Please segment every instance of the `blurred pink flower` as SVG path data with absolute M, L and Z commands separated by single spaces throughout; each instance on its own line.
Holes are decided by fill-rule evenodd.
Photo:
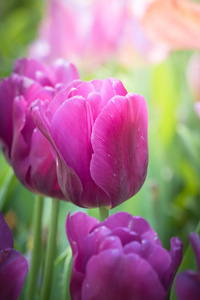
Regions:
M 107 1 L 97 0 L 91 2 L 85 1 L 84 3 L 77 0 L 76 1 L 48 0 L 46 13 L 40 27 L 38 40 L 31 46 L 30 53 L 31 56 L 51 60 L 60 57 L 64 57 L 73 62 L 81 65 L 90 66 L 100 63 L 112 55 L 113 49 L 116 48 L 126 20 L 127 11 L 126 10 L 126 5 L 127 0 L 118 1 L 112 0 Z
M 199 118 L 200 118 L 200 54 L 194 54 L 191 58 L 188 65 L 187 72 L 187 77 L 189 85 L 195 101 L 194 107 L 195 111 Z
M 127 67 L 131 67 L 144 61 L 151 62 L 156 62 L 164 58 L 168 52 L 162 47 L 155 46 L 152 41 L 148 40 L 143 30 L 141 22 L 142 17 L 152 0 L 146 0 L 138 4 L 137 0 L 112 0 L 108 1 L 104 0 L 96 0 L 83 2 L 76 0 L 77 1 L 68 0 L 64 1 L 60 0 L 48 0 L 45 14 L 40 26 L 38 38 L 30 47 L 29 53 L 31 57 L 38 58 L 49 61 L 59 57 L 63 57 L 76 64 L 81 68 L 88 71 L 92 70 L 100 64 L 110 61 L 114 61 Z
M 148 38 L 157 45 L 161 45 L 167 49 L 171 50 L 184 49 L 200 49 L 200 4 L 191 1 L 185 0 L 156 0 L 149 4 L 143 16 L 143 27 Z M 142 1 L 146 3 L 146 0 Z

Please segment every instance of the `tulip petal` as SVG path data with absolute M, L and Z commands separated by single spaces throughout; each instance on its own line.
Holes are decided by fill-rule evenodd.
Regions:
M 147 232 L 150 232 L 154 240 L 157 236 L 156 232 L 154 231 L 146 220 L 139 216 L 134 217 L 130 214 L 125 212 L 118 212 L 112 215 L 111 215 L 106 219 L 102 222 L 97 224 L 94 228 L 97 228 L 101 226 L 105 226 L 108 228 L 112 230 L 116 230 L 116 228 L 127 228 L 132 231 L 140 235 L 142 235 Z
M 74 255 L 78 251 L 80 251 L 81 255 L 83 254 L 83 241 L 88 235 L 92 230 L 97 223 L 98 223 L 97 219 L 94 218 L 89 216 L 84 213 L 81 212 L 77 212 L 72 215 L 68 214 L 66 221 L 66 228 L 67 236 L 71 245 L 73 253 Z
M 25 258 L 21 255 L 21 253 L 13 249 L 6 249 L 0 251 L 0 295 L 2 300 L 5 299 L 14 300 L 18 299 L 20 293 L 23 286 L 26 275 L 28 271 L 28 263 Z
M 44 105 L 42 105 L 41 101 L 37 100 L 33 105 L 32 108 L 32 116 L 35 123 L 38 128 L 50 142 L 54 149 L 57 163 L 56 164 L 57 172 L 57 176 L 60 187 L 67 200 L 71 201 L 80 206 L 82 206 L 81 202 L 80 201 L 82 190 L 82 186 L 80 181 L 78 177 L 75 173 L 71 168 L 67 166 L 63 159 L 62 155 L 57 148 L 57 147 L 54 142 L 51 135 L 51 126 L 45 114 L 45 109 Z
M 102 240 L 103 240 L 111 234 L 111 231 L 107 228 L 104 226 L 103 226 L 96 229 L 90 234 L 87 237 L 84 241 L 84 251 L 83 249 L 84 257 L 82 266 L 82 270 L 83 274 L 85 272 L 85 268 L 87 264 L 87 263 L 91 256 L 96 255 L 98 254 L 100 250 L 99 250 Z
M 63 199 L 65 198 L 60 189 L 57 178 L 56 173 L 56 165 L 52 155 L 51 146 L 49 142 L 37 128 L 35 128 L 32 134 L 31 144 L 29 156 L 29 170 L 30 184 L 32 183 L 34 190 L 41 191 L 44 195 L 48 195 L 55 198 Z M 35 145 L 40 145 L 40 147 L 35 147 Z M 28 182 L 28 177 L 27 180 Z
M 25 174 L 27 174 L 28 167 L 28 163 L 27 158 L 29 150 L 29 147 L 24 138 L 23 134 L 21 134 L 22 130 L 24 129 L 26 117 L 26 112 L 27 104 L 23 96 L 18 96 L 20 97 L 15 97 L 13 105 L 13 141 L 11 151 L 11 155 L 13 166 L 13 167 L 18 178 L 25 186 L 26 184 L 26 178 Z M 30 135 L 26 137 L 30 139 Z M 32 130 L 31 128 L 30 128 L 32 132 L 33 127 L 32 125 Z
M 1 105 L 0 114 L 0 139 L 3 144 L 3 150 L 9 162 L 11 143 L 12 145 L 13 132 L 13 128 L 12 130 L 13 125 L 12 118 L 12 105 L 13 95 L 12 80 L 10 79 L 3 79 L 1 83 L 0 84 L 0 101 Z
M 200 275 L 195 273 L 196 272 L 189 271 L 186 271 L 179 273 L 176 278 L 175 285 L 175 289 L 177 297 L 177 300 L 186 300 L 190 299 L 195 300 L 199 300 L 200 292 Z
M 4 217 L 1 211 L 0 212 L 0 250 L 2 250 L 6 248 L 13 248 L 13 239 L 12 234 L 7 224 L 4 219 Z
M 195 254 L 197 262 L 199 273 L 200 271 L 200 238 L 198 234 L 194 232 L 190 233 L 190 242 Z
M 78 198 L 73 196 L 71 192 L 71 201 L 83 207 L 97 207 L 100 200 L 102 205 L 106 206 L 110 204 L 108 197 L 93 181 L 90 174 L 90 165 L 91 157 L 93 152 L 91 142 L 91 136 L 93 120 L 93 116 L 88 102 L 86 102 L 84 98 L 80 96 L 74 96 L 63 103 L 53 116 L 51 123 L 51 137 L 65 163 L 63 167 L 66 165 L 66 171 L 68 167 L 73 170 L 78 177 L 83 187 L 82 193 Z M 73 186 L 66 187 L 65 182 L 59 181 L 62 190 L 68 194 Z M 99 103 L 99 99 L 97 96 L 97 100 Z
M 109 195 L 112 204 L 111 207 L 114 207 L 128 199 L 138 192 L 144 182 L 146 175 L 148 160 L 147 131 L 147 108 L 146 103 L 143 97 L 135 94 L 129 94 L 125 97 L 116 96 L 111 99 L 98 116 L 93 127 L 92 136 L 92 146 L 94 151 L 90 165 L 91 175 L 96 184 Z M 106 179 L 110 177 L 110 181 Z
M 98 80 L 96 79 L 91 81 L 91 82 L 94 86 L 96 90 L 96 91 L 100 93 L 102 98 L 102 107 L 106 105 L 108 101 L 117 95 L 122 96 L 128 95 L 127 94 L 127 92 L 122 83 L 122 82 L 114 78 L 109 78 L 109 77 L 104 80 Z
M 16 60 L 14 68 L 14 72 L 20 75 L 22 75 L 28 77 L 41 83 L 43 86 L 46 85 L 52 86 L 53 84 L 53 79 L 51 73 L 48 68 L 37 60 L 33 59 L 29 59 L 24 58 Z
M 54 76 L 54 84 L 59 83 L 64 83 L 66 86 L 74 80 L 79 78 L 79 74 L 76 68 L 73 64 L 68 63 L 66 60 L 62 59 L 58 59 L 52 63 L 52 72 Z
M 172 260 L 172 269 L 174 270 L 174 274 L 172 275 L 175 275 L 176 271 L 177 271 L 182 260 L 182 254 L 183 246 L 181 242 L 178 237 L 172 237 L 170 241 L 170 253 Z
M 147 262 L 135 254 L 123 255 L 119 249 L 113 249 L 102 252 L 98 255 L 91 258 L 87 265 L 86 273 L 82 289 L 82 300 L 103 300 L 107 299 L 112 300 L 119 300 L 123 299 L 130 300 L 134 299 L 141 300 L 147 300 L 164 299 L 165 295 L 165 292 L 156 273 Z
M 70 288 L 71 293 L 74 295 L 75 299 L 81 299 L 81 288 L 84 277 L 84 273 L 81 272 L 82 268 L 83 259 L 84 251 L 84 246 L 83 242 L 85 238 L 86 238 L 93 228 L 98 222 L 95 218 L 89 216 L 81 212 L 77 212 L 72 215 L 71 217 L 69 213 L 66 220 L 66 233 L 72 249 L 74 258 L 73 259 L 72 273 L 71 277 Z

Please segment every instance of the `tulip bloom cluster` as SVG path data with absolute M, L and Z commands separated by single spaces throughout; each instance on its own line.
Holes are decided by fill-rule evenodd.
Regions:
M 134 299 L 141 300 L 164 300 L 171 285 L 175 273 L 182 259 L 182 244 L 178 238 L 171 238 L 171 248 L 169 252 L 164 249 L 156 233 L 144 219 L 140 217 L 133 217 L 129 214 L 124 212 L 120 212 L 110 216 L 104 221 L 100 223 L 94 218 L 87 215 L 81 212 L 77 212 L 73 216 L 68 215 L 66 226 L 67 235 L 73 252 L 73 261 L 70 288 L 72 300 L 102 300 L 106 299 L 113 300 L 123 299 L 130 300 Z
M 36 101 L 32 106 L 32 115 L 36 125 L 48 139 L 52 145 L 57 159 L 57 173 L 59 184 L 63 193 L 68 200 L 81 207 L 96 207 L 103 206 L 110 208 L 117 206 L 137 193 L 143 184 L 146 176 L 148 160 L 147 121 L 148 123 L 147 110 L 147 106 L 145 100 L 142 96 L 127 92 L 120 81 L 112 78 L 108 78 L 105 80 L 93 80 L 89 82 L 74 81 L 69 85 L 58 93 L 50 104 L 46 105 L 40 100 Z
M 12 234 L 8 226 L 5 221 L 2 213 L 0 211 L 0 298 L 3 300 L 9 299 L 10 300 L 17 300 L 19 296 L 24 283 L 25 278 L 28 271 L 28 263 L 25 258 L 21 254 L 21 253 L 13 249 L 13 241 Z
M 46 101 L 51 102 L 56 94 L 64 85 L 69 83 L 74 79 L 79 78 L 78 72 L 74 66 L 62 60 L 57 60 L 48 68 L 34 59 L 30 60 L 24 59 L 16 61 L 13 73 L 9 78 L 4 78 L 0 84 L 0 140 L 3 146 L 3 151 L 8 161 L 14 169 L 16 175 L 23 185 L 34 192 L 45 195 L 65 199 L 59 187 L 56 174 L 56 164 L 51 152 L 50 145 L 46 138 L 40 132 L 36 127 L 32 119 L 30 108 L 33 102 L 39 97 L 43 103 Z
M 177 297 L 178 300 L 186 300 L 190 299 L 195 300 L 199 300 L 200 298 L 200 239 L 197 233 L 191 233 L 190 236 L 190 241 L 194 251 L 196 258 L 198 267 L 198 271 L 197 272 L 190 270 L 184 271 L 178 274 L 176 279 L 175 286 Z

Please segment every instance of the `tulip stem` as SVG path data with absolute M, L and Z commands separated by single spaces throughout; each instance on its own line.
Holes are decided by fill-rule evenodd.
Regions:
M 69 287 L 70 283 L 70 278 L 72 266 L 72 251 L 70 246 L 67 251 L 67 255 L 65 260 L 63 274 L 62 294 L 62 300 L 69 300 L 71 299 Z
M 52 205 L 51 210 L 50 225 L 48 234 L 47 249 L 46 259 L 45 263 L 44 276 L 42 286 L 41 300 L 46 300 L 50 299 L 51 286 L 52 284 L 53 266 L 55 257 L 56 247 L 56 243 L 57 225 L 58 221 L 59 205 L 59 200 L 57 199 L 53 199 L 52 197 Z
M 34 212 L 33 219 L 33 246 L 32 253 L 31 262 L 28 280 L 27 289 L 27 295 L 26 299 L 30 300 L 34 299 L 36 288 L 36 284 L 40 265 L 41 241 L 41 225 L 42 221 L 43 201 L 43 197 L 38 195 L 36 195 Z
M 106 219 L 109 215 L 109 210 L 105 207 L 99 207 L 99 216 L 100 222 L 101 222 Z

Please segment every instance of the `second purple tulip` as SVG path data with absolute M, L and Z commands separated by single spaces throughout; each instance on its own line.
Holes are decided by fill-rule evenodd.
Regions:
M 64 194 L 68 200 L 81 207 L 95 207 L 104 206 L 108 208 L 115 207 L 131 197 L 139 191 L 145 179 L 147 170 L 148 158 L 147 124 L 148 120 L 147 111 L 147 106 L 145 100 L 142 96 L 127 92 L 122 83 L 118 80 L 111 78 L 104 80 L 93 80 L 89 82 L 84 82 L 77 80 L 62 90 L 55 97 L 47 109 L 40 100 L 36 101 L 32 108 L 32 115 L 36 125 L 52 144 L 57 162 L 57 175 L 60 186 Z

